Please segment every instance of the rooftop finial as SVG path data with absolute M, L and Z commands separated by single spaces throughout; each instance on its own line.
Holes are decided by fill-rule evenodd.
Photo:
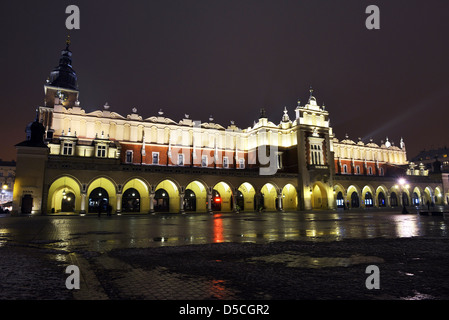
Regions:
M 313 91 L 314 91 L 311 85 L 309 89 L 310 95 L 311 98 L 313 95 Z
M 70 36 L 71 35 L 67 35 L 66 44 L 66 50 L 68 50 L 71 43 Z

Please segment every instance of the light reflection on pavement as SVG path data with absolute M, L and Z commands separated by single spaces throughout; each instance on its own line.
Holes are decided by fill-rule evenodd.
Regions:
M 26 243 L 40 245 L 48 245 L 56 249 L 97 251 L 102 252 L 117 248 L 154 247 L 229 242 L 242 243 L 246 242 L 259 243 L 294 240 L 311 241 L 338 241 L 344 239 L 395 238 L 412 237 L 448 237 L 448 220 L 443 217 L 431 217 L 414 214 L 405 215 L 395 212 L 354 212 L 332 213 L 325 212 L 307 213 L 288 212 L 286 213 L 259 213 L 187 214 L 183 215 L 167 214 L 101 217 L 93 216 L 52 216 L 6 217 L 0 218 L 0 247 L 4 242 Z

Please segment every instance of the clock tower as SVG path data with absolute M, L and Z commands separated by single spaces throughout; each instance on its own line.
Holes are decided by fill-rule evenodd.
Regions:
M 70 37 L 67 37 L 66 46 L 64 50 L 62 50 L 58 66 L 53 69 L 44 86 L 44 91 L 45 95 L 43 107 L 39 107 L 39 119 L 43 124 L 46 130 L 50 130 L 47 133 L 47 138 L 52 138 L 51 132 L 53 109 L 55 105 L 61 105 L 66 108 L 71 108 L 77 105 L 79 93 L 77 80 L 77 76 L 72 67 L 72 53 L 69 48 L 70 46 Z

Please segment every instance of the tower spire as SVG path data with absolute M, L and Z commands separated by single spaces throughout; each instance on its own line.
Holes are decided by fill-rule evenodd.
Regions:
M 71 43 L 70 36 L 71 35 L 67 35 L 66 44 L 66 50 L 69 51 L 69 47 Z

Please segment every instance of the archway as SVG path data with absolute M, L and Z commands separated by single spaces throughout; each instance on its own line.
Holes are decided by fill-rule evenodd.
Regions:
M 140 212 L 141 203 L 141 199 L 140 194 L 137 189 L 132 188 L 128 188 L 123 194 L 122 199 L 122 211 L 125 212 Z
M 212 197 L 211 201 L 212 201 L 211 207 L 212 211 L 221 211 L 222 209 L 222 198 L 220 194 L 217 190 L 214 189 L 212 193 Z
M 375 203 L 374 204 L 374 199 L 373 195 L 374 193 L 374 189 L 369 185 L 365 185 L 362 190 L 361 196 L 362 195 L 363 197 L 362 202 L 365 208 L 374 207 Z
M 154 198 L 154 208 L 155 212 L 169 212 L 170 210 L 170 198 L 169 194 L 165 189 L 161 188 L 157 190 L 156 190 Z
M 390 197 L 390 206 L 393 207 L 397 207 L 399 204 L 397 194 L 395 192 L 391 192 Z
M 440 205 L 444 204 L 444 201 L 442 193 L 439 187 L 436 187 L 434 192 L 435 198 L 435 204 Z
M 273 184 L 269 183 L 266 183 L 261 189 L 261 194 L 263 195 L 262 200 L 263 198 L 263 206 L 266 211 L 275 211 L 277 207 L 276 203 L 277 199 L 277 192 L 276 188 Z
M 186 189 L 185 191 L 184 202 L 184 210 L 187 212 L 195 212 L 196 210 L 196 201 L 197 203 L 196 195 L 194 191 L 190 189 Z
M 352 208 L 358 208 L 360 207 L 360 203 L 359 194 L 360 193 L 359 188 L 354 185 L 351 185 L 348 189 L 347 193 L 348 197 L 349 206 Z
M 206 186 L 201 182 L 196 180 L 189 183 L 186 188 L 184 196 L 184 210 L 191 212 L 207 212 L 207 191 Z
M 239 208 L 237 208 L 241 211 L 253 211 L 255 207 L 255 201 L 254 203 L 255 195 L 255 190 L 253 186 L 249 183 L 247 182 L 243 182 L 239 187 L 236 196 L 236 203 Z
M 282 190 L 282 194 L 283 208 L 285 210 L 297 210 L 298 206 L 298 202 L 297 191 L 295 187 L 291 184 L 286 184 Z
M 123 187 L 124 191 L 122 197 L 122 212 L 141 212 L 145 213 L 149 212 L 149 189 L 147 183 L 137 177 L 128 181 Z
M 173 181 L 166 179 L 168 180 L 164 180 L 157 185 L 155 189 L 155 194 L 153 206 L 156 212 L 180 212 L 180 206 L 179 191 L 177 185 Z
M 433 199 L 433 195 L 432 191 L 430 187 L 426 187 L 423 193 L 424 195 L 424 199 L 426 206 L 427 204 L 427 202 L 431 205 L 435 204 L 434 203 Z
M 369 191 L 365 193 L 365 197 L 364 201 L 365 207 L 373 207 L 374 203 L 373 205 L 373 198 L 371 192 L 369 192 Z
M 108 203 L 112 208 L 112 212 L 113 211 L 117 210 L 117 204 L 116 189 L 115 185 L 112 181 L 105 177 L 101 177 L 96 179 L 90 183 L 87 190 L 88 202 L 88 212 L 93 213 L 98 212 L 100 206 L 102 211 L 102 212 L 106 212 L 107 207 Z
M 72 192 L 68 192 L 63 191 L 63 196 L 61 202 L 61 212 L 75 212 L 75 203 L 76 197 L 74 193 Z
M 233 206 L 232 191 L 230 185 L 225 182 L 219 182 L 213 187 L 212 202 L 212 206 L 211 206 L 213 211 L 218 211 L 229 212 L 233 210 Z
M 52 183 L 50 187 L 48 192 L 47 205 L 47 212 L 57 213 L 58 212 L 77 212 L 81 210 L 81 201 L 80 184 L 72 177 L 65 176 L 57 179 Z
M 359 197 L 357 193 L 357 191 L 356 193 L 355 191 L 351 193 L 351 207 L 354 208 L 359 208 L 360 204 Z
M 383 191 L 380 191 L 378 194 L 378 206 L 381 207 L 386 207 L 386 199 L 384 194 Z
M 101 212 L 106 213 L 107 211 L 107 207 L 109 204 L 109 195 L 107 191 L 103 188 L 102 187 L 98 187 L 94 189 L 89 193 L 88 206 L 88 212 L 91 213 L 97 213 Z
M 343 194 L 340 190 L 337 194 L 336 202 L 337 206 L 337 208 L 345 208 L 345 203 Z
M 315 183 L 312 189 L 311 202 L 312 200 L 312 208 L 315 209 L 327 209 L 328 207 L 328 203 L 327 194 L 324 186 L 320 183 Z
M 412 205 L 418 206 L 420 203 L 420 198 L 417 192 L 413 192 L 412 197 Z

